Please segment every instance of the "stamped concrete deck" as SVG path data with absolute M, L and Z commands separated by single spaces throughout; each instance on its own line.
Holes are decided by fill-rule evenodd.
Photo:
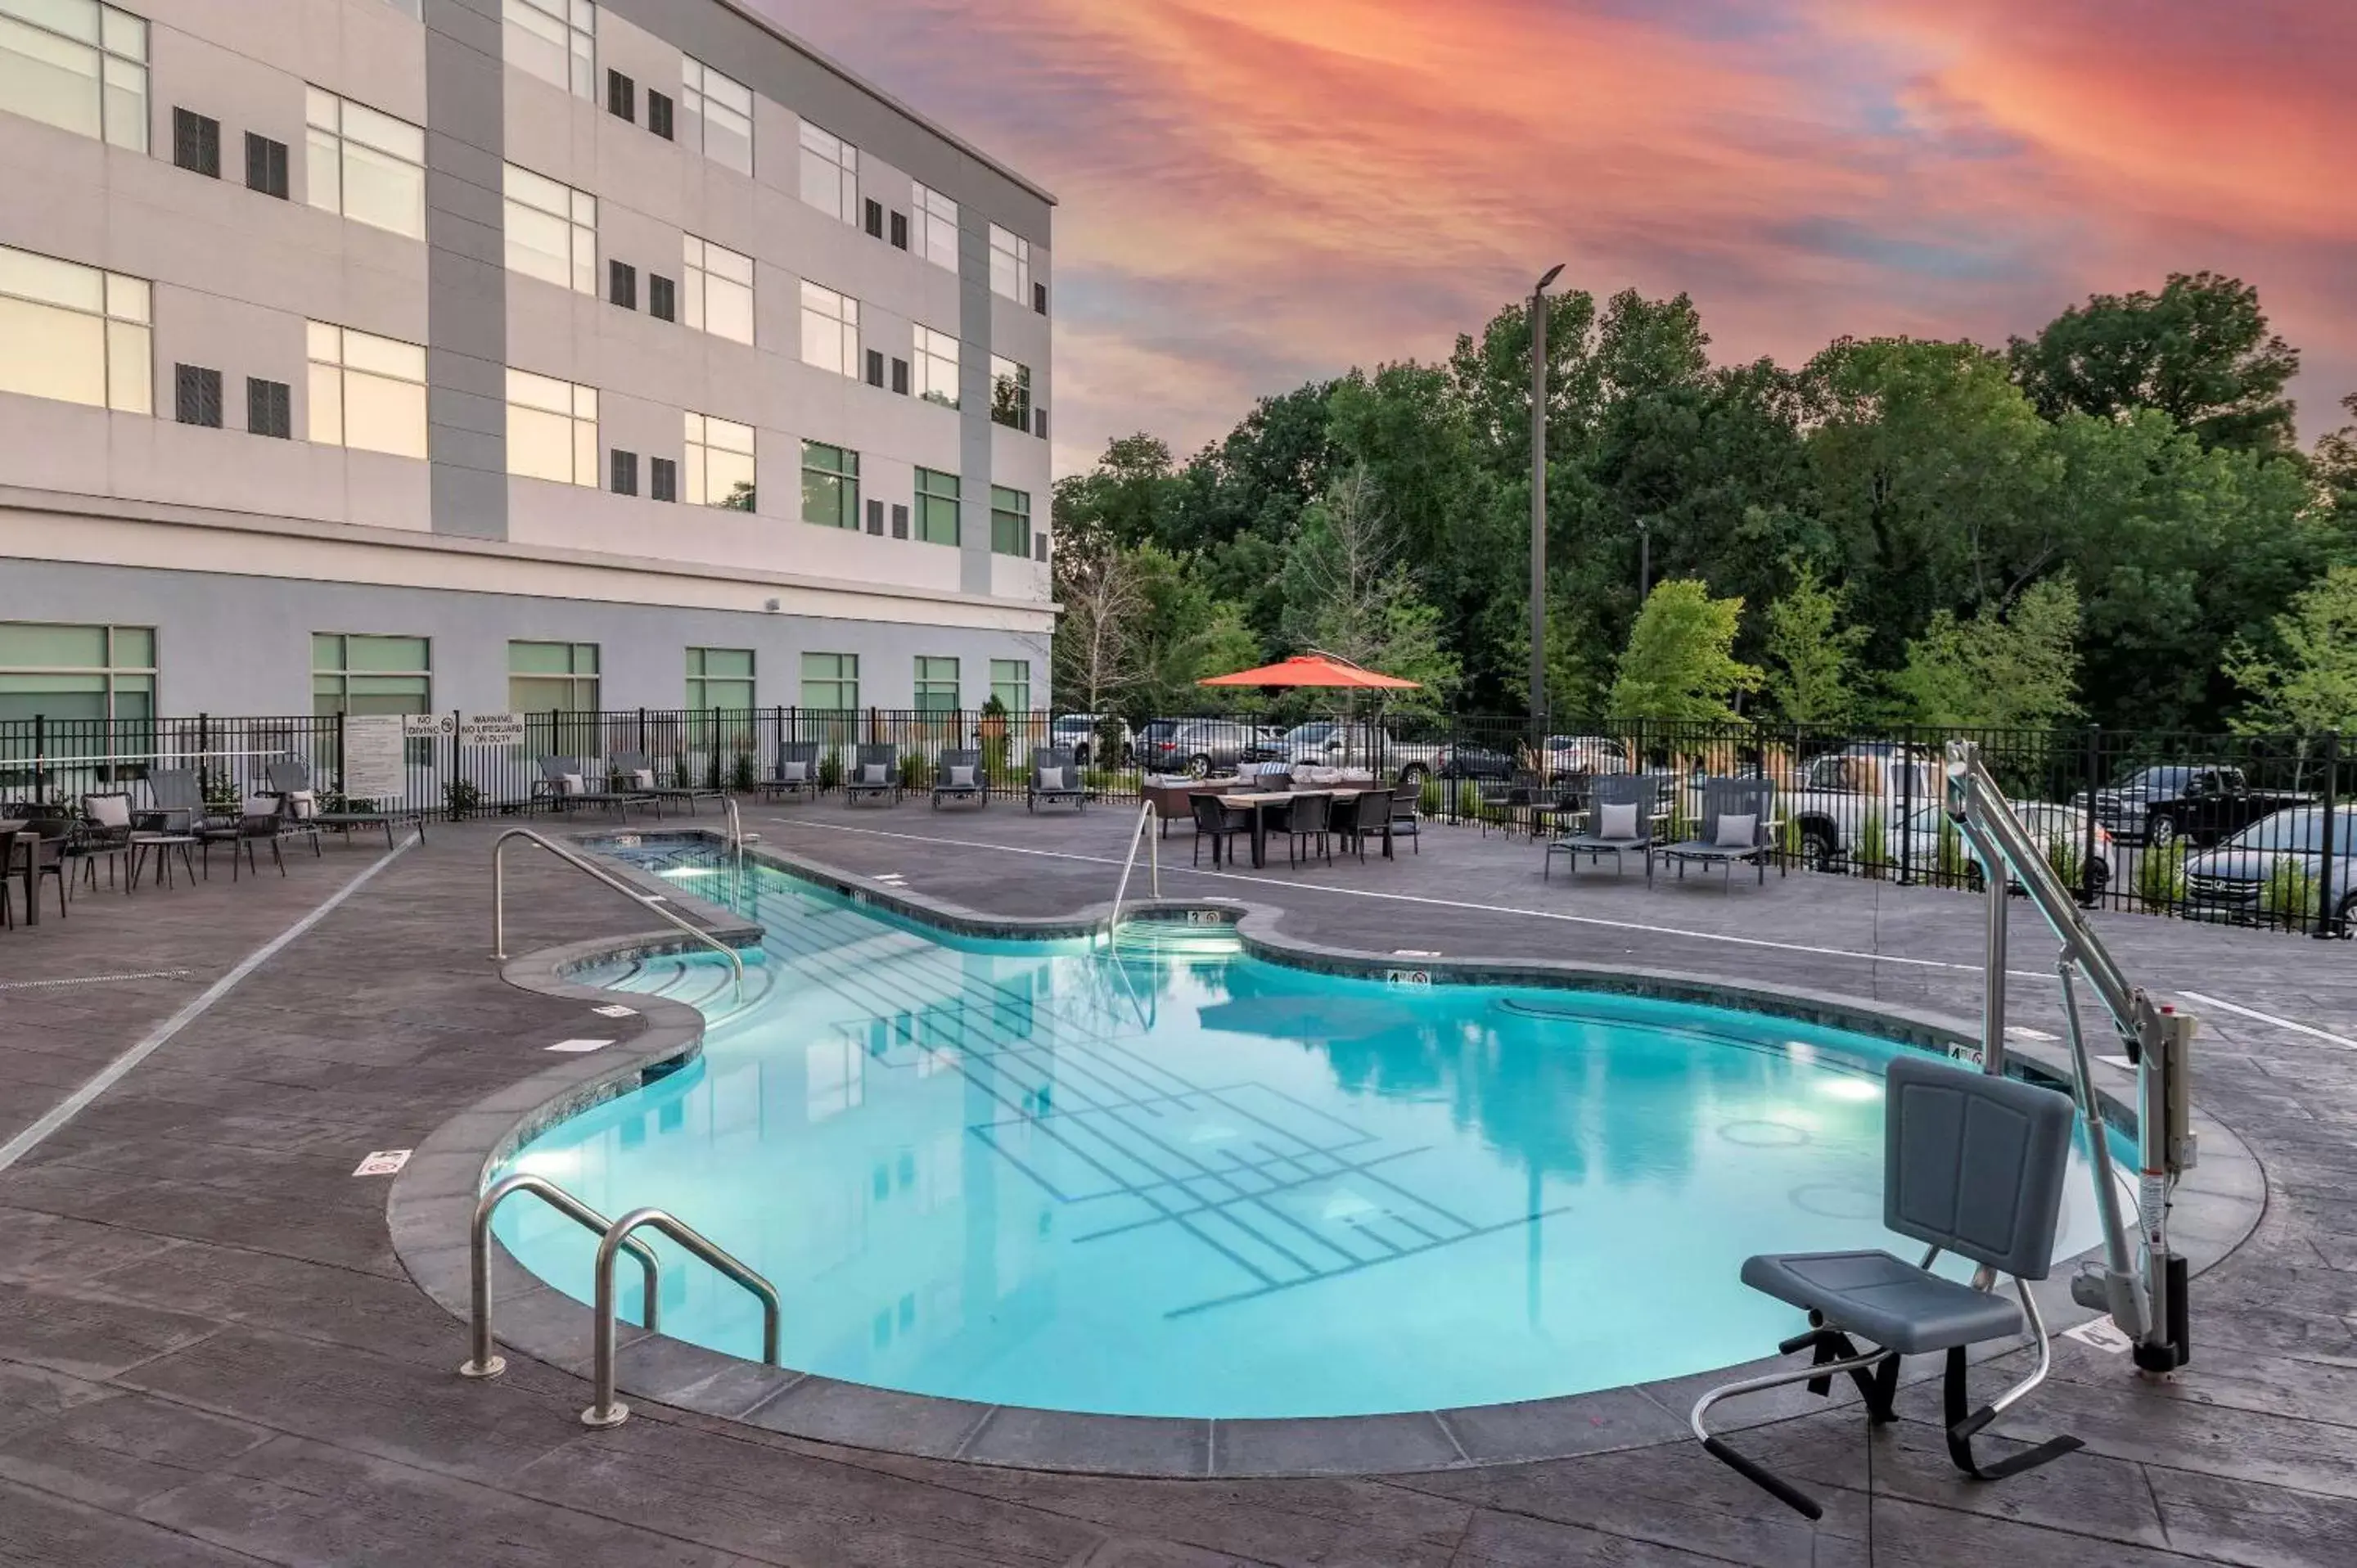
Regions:
M 2134 972 L 2305 1028 L 2207 1006 L 2199 1098 L 2266 1163 L 2269 1204 L 2255 1236 L 2196 1285 L 2196 1365 L 2171 1388 L 2137 1384 L 2116 1359 L 2065 1342 L 2057 1376 L 2012 1429 L 2078 1433 L 2088 1451 L 1994 1488 L 1964 1485 L 1947 1469 L 1928 1389 L 1901 1400 L 1909 1418 L 1869 1447 L 1852 1407 L 1751 1433 L 1745 1445 L 1820 1492 L 1829 1513 L 1813 1528 L 1682 1443 L 1540 1464 L 1409 1476 L 1230 1482 L 1129 1481 L 951 1463 L 812 1443 L 645 1404 L 616 1432 L 580 1429 L 581 1380 L 522 1359 L 495 1385 L 458 1380 L 462 1327 L 405 1277 L 388 1243 L 384 1183 L 350 1174 L 369 1150 L 414 1146 L 456 1112 L 542 1069 L 537 1046 L 580 1032 L 582 1004 L 504 984 L 485 960 L 487 830 L 460 829 L 405 853 L 236 985 L 0 1179 L 0 1562 L 48 1563 L 307 1563 L 1318 1564 L 2349 1563 L 2357 1528 L 2357 949 L 2112 917 L 2105 924 Z M 1419 857 L 1225 880 L 1165 865 L 1165 890 L 1280 906 L 1286 931 L 1336 947 L 1630 962 L 1820 989 L 1954 1014 L 1975 1008 L 1977 907 L 1960 896 L 1794 876 L 1759 889 L 1539 881 L 1527 842 L 1435 830 Z M 3 1139 L 376 858 L 333 847 L 285 879 L 77 906 L 73 918 L 0 936 L 0 986 L 180 968 L 184 976 L 0 991 Z M 747 817 L 772 845 L 856 873 L 899 872 L 917 894 L 1006 914 L 1064 914 L 1108 896 L 1123 826 L 1111 811 L 1052 822 L 997 805 L 978 815 L 845 811 L 834 801 Z M 552 865 L 520 867 L 516 950 L 608 936 L 645 924 L 615 897 Z M 2054 1029 L 2053 989 L 2025 919 L 2013 997 L 2020 1023 Z

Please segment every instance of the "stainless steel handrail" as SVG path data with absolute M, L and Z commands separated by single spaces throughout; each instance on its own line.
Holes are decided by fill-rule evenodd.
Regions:
M 505 1359 L 494 1353 L 489 1240 L 490 1225 L 495 1210 L 508 1197 L 521 1191 L 538 1197 L 561 1214 L 602 1237 L 610 1228 L 612 1222 L 554 1184 L 531 1174 L 515 1174 L 502 1179 L 485 1191 L 474 1210 L 469 1233 L 471 1290 L 470 1359 L 457 1369 L 462 1376 L 478 1379 L 496 1378 L 505 1370 Z M 651 1332 L 658 1328 L 658 1259 L 650 1246 L 632 1239 L 627 1246 L 640 1265 L 643 1276 L 644 1326 Z
M 608 1229 L 597 1253 L 593 1356 L 594 1403 L 580 1414 L 583 1424 L 599 1429 L 619 1425 L 629 1417 L 629 1407 L 616 1399 L 616 1319 L 615 1263 L 619 1252 L 639 1228 L 654 1228 L 753 1294 L 762 1304 L 764 1314 L 763 1361 L 771 1368 L 780 1365 L 781 1307 L 777 1291 L 764 1277 L 673 1216 L 658 1208 L 643 1208 L 625 1215 Z
M 1116 934 L 1129 881 L 1134 869 L 1141 836 L 1152 846 L 1150 853 L 1153 896 L 1160 897 L 1158 875 L 1158 839 L 1153 831 L 1155 805 L 1150 799 L 1142 803 L 1138 819 L 1134 827 L 1112 908 L 1106 923 L 1106 939 L 1109 946 Z
M 701 943 L 722 954 L 733 971 L 736 1002 L 743 1003 L 745 993 L 744 961 L 737 951 L 674 911 L 662 907 L 660 897 L 643 893 L 534 830 L 515 827 L 502 833 L 494 847 L 494 960 L 504 960 L 504 849 L 510 840 L 523 837 L 563 861 L 633 900 Z

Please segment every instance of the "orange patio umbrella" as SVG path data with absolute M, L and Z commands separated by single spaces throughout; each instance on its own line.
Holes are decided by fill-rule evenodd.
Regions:
M 1218 687 L 1247 687 L 1334 688 L 1358 690 L 1420 689 L 1420 683 L 1367 670 L 1338 656 L 1312 652 L 1295 656 L 1266 666 L 1225 675 L 1199 680 L 1198 685 Z

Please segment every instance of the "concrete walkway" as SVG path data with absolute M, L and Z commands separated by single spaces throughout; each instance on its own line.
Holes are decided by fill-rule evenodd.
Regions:
M 1826 1498 L 1827 1519 L 1813 1528 L 1685 1444 L 1442 1476 L 1245 1483 L 1134 1482 L 999 1470 L 818 1445 L 644 1405 L 623 1429 L 585 1433 L 577 1379 L 527 1361 L 490 1386 L 457 1379 L 464 1331 L 404 1277 L 386 1241 L 383 1182 L 350 1174 L 368 1151 L 413 1146 L 457 1109 L 533 1070 L 538 1047 L 577 1030 L 579 1004 L 513 990 L 486 962 L 488 828 L 438 829 L 261 965 L 0 1179 L 0 1563 L 1064 1564 L 1157 1568 L 1220 1564 L 2334 1563 L 2347 1564 L 2357 1532 L 2357 948 L 2113 916 L 2105 927 L 2137 975 L 2284 1021 L 2207 1007 L 2199 1098 L 2266 1163 L 2270 1206 L 2255 1237 L 2196 1286 L 2196 1365 L 2172 1388 L 2138 1384 L 2117 1359 L 2065 1341 L 2057 1375 L 2015 1428 L 2076 1432 L 2088 1450 L 1993 1488 L 1961 1484 L 1945 1465 L 1930 1389 L 1902 1400 L 1907 1419 L 1869 1447 L 1849 1406 L 1756 1433 L 1745 1444 Z M 1971 1014 L 1979 908 L 1966 897 L 1795 875 L 1760 886 L 1642 888 L 1641 877 L 1542 883 L 1529 842 L 1435 829 L 1419 856 L 1248 878 L 1298 935 L 1355 948 L 1587 958 L 1771 980 Z M 377 857 L 333 846 L 285 879 L 99 907 L 0 938 L 0 980 L 188 969 L 137 1006 L 101 986 L 0 992 L 0 1057 L 39 1092 L 0 1112 L 7 1135 Z M 772 843 L 859 872 L 899 872 L 918 893 L 1008 914 L 1067 912 L 1109 896 L 1125 826 L 1111 811 L 1072 820 L 845 809 L 834 801 L 747 815 Z M 511 950 L 610 934 L 642 924 L 619 898 L 554 865 L 518 866 Z M 2025 912 L 2012 995 L 2021 1023 L 2054 1029 L 2053 987 Z M 1241 885 L 1165 865 L 1166 892 L 1243 894 Z

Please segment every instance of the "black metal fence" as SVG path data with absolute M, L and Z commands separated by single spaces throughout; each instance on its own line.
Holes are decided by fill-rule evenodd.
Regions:
M 457 818 L 528 811 L 548 799 L 550 771 L 578 771 L 601 783 L 627 785 L 642 766 L 663 786 L 750 789 L 773 773 L 782 746 L 815 743 L 822 789 L 841 779 L 857 746 L 890 746 L 907 784 L 929 787 L 942 750 L 975 749 L 994 793 L 1021 795 L 1036 747 L 1069 748 L 1098 797 L 1134 800 L 1146 776 L 1222 774 L 1267 762 L 1359 767 L 1411 780 L 1427 818 L 1536 832 L 1580 805 L 1597 775 L 1641 770 L 1662 778 L 1673 835 L 1697 828 L 1704 778 L 1760 777 L 1775 788 L 1779 860 L 1785 868 L 1960 889 L 1978 887 L 1981 874 L 1940 807 L 1945 743 L 1975 741 L 2063 880 L 2091 907 L 2343 935 L 2357 919 L 2357 765 L 2345 737 L 2103 731 L 1852 731 L 1771 725 L 1594 721 L 1535 730 L 1525 717 L 1365 718 L 1279 728 L 1237 714 L 1140 724 L 1039 714 L 778 708 L 525 714 L 521 734 L 481 731 L 458 714 L 415 717 L 402 749 L 401 790 L 371 798 L 382 811 Z M 299 759 L 329 804 L 346 790 L 347 721 L 335 716 L 231 717 L 202 715 L 136 721 L 39 718 L 0 721 L 0 807 L 141 786 L 155 768 L 190 768 L 224 810 L 268 783 L 270 764 Z

